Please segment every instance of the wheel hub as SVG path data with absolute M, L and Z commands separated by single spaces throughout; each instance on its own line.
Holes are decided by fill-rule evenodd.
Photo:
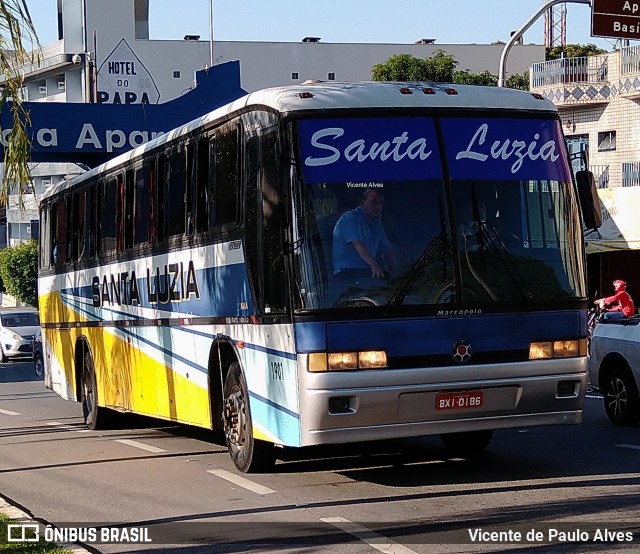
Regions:
M 611 380 L 610 389 L 607 394 L 607 401 L 616 417 L 623 415 L 626 409 L 627 401 L 627 392 L 623 382 L 619 379 Z
M 245 402 L 240 390 L 235 390 L 225 399 L 224 414 L 225 433 L 228 440 L 239 447 L 243 447 L 246 439 L 245 433 L 246 427 Z

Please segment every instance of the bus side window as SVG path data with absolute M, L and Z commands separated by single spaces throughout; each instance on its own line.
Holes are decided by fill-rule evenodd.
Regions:
M 215 146 L 215 179 L 214 184 L 215 220 L 216 228 L 221 229 L 235 226 L 239 220 L 239 208 L 238 204 L 239 194 L 239 129 L 237 125 L 223 130 L 216 135 Z
M 262 234 L 264 243 L 263 250 L 263 263 L 265 312 L 283 312 L 286 308 L 286 298 L 285 271 L 283 251 L 284 251 L 282 226 L 283 220 L 283 209 L 280 192 L 278 153 L 278 136 L 275 131 L 262 137 L 261 146 L 261 155 L 262 169 L 260 183 L 262 203 Z
M 134 170 L 128 170 L 125 174 L 124 201 L 124 212 L 125 216 L 124 221 L 124 249 L 126 250 L 132 248 L 134 241 L 134 219 L 135 195 Z
M 209 175 L 210 139 L 207 137 L 198 140 L 197 153 L 196 195 L 195 193 L 196 207 L 196 224 L 198 232 L 205 232 L 209 230 L 209 186 L 208 188 Z
M 157 159 L 152 159 L 149 163 L 149 221 L 148 230 L 149 238 L 148 242 L 152 245 L 156 243 L 157 233 L 156 229 L 157 225 L 158 200 L 157 185 Z
M 186 197 L 186 155 L 184 145 L 172 151 L 169 158 L 169 167 L 166 191 L 165 205 L 167 236 L 184 235 L 186 227 L 185 224 L 185 217 L 186 209 L 185 205 Z
M 216 142 L 214 137 L 212 137 L 209 143 L 207 152 L 208 160 L 208 168 L 206 192 L 207 200 L 207 209 L 208 229 L 211 230 L 215 229 L 216 225 L 216 206 L 215 187 L 216 169 L 215 156 Z
M 150 195 L 149 172 L 149 166 L 146 165 L 136 171 L 135 178 L 135 192 L 134 197 L 135 207 L 134 228 L 133 232 L 134 242 L 137 245 L 149 243 L 150 237 L 149 231 L 150 223 Z
M 46 203 L 42 203 L 40 207 L 40 220 L 41 224 L 39 228 L 39 235 L 38 239 L 39 243 L 39 259 L 38 263 L 40 269 L 44 269 L 49 268 L 51 256 L 50 249 L 51 244 L 50 239 L 50 232 L 51 232 L 49 219 L 50 209 L 50 204 Z
M 261 277 L 260 266 L 258 262 L 259 256 L 259 240 L 262 230 L 258 225 L 258 201 L 259 161 L 260 150 L 259 147 L 259 139 L 256 135 L 247 139 L 245 147 L 245 162 L 246 200 L 245 216 L 246 222 L 246 254 L 249 266 L 249 273 L 252 283 L 257 304 L 259 305 L 262 294 Z
M 49 263 L 50 266 L 54 267 L 57 261 L 57 202 L 52 202 L 50 206 L 50 220 L 49 218 L 50 226 L 50 241 L 49 250 L 50 254 Z
M 59 198 L 55 204 L 56 208 L 55 227 L 55 235 L 52 252 L 54 265 L 58 268 L 62 267 L 66 261 L 67 257 L 67 235 L 66 198 Z
M 115 250 L 117 241 L 117 225 L 116 221 L 117 215 L 117 196 L 118 188 L 116 179 L 111 179 L 104 183 L 101 215 L 101 225 L 100 229 L 101 239 L 101 243 L 100 250 L 101 254 L 110 254 Z
M 69 254 L 71 259 L 75 261 L 81 259 L 84 255 L 84 232 L 86 200 L 86 191 L 73 194 L 72 207 L 72 213 L 70 213 L 72 238 L 70 242 Z
M 156 230 L 156 238 L 157 242 L 161 242 L 165 240 L 166 236 L 166 205 L 165 201 L 166 197 L 166 193 L 168 166 L 167 157 L 163 154 L 158 157 L 157 161 L 156 208 L 156 222 L 155 226 Z
M 87 203 L 85 211 L 85 223 L 84 227 L 85 231 L 85 256 L 92 259 L 96 257 L 97 233 L 97 213 L 96 204 L 97 184 L 94 183 L 89 190 L 87 194 Z
M 186 226 L 185 232 L 187 236 L 192 236 L 194 232 L 195 226 L 194 220 L 195 216 L 194 195 L 196 186 L 197 177 L 196 146 L 194 142 L 190 141 L 187 145 L 186 151 L 187 155 L 187 165 L 186 176 L 187 180 L 185 194 L 185 204 L 186 212 L 185 216 Z

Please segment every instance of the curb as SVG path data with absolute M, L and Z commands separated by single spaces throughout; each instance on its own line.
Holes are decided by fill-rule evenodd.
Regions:
M 41 521 L 38 521 L 31 515 L 16 506 L 9 503 L 6 498 L 0 496 L 0 512 L 18 523 L 29 524 L 37 524 L 41 531 L 41 536 L 43 535 L 43 531 L 46 524 Z M 76 554 L 93 554 L 96 552 L 88 550 L 77 544 L 57 544 L 59 547 L 67 549 Z

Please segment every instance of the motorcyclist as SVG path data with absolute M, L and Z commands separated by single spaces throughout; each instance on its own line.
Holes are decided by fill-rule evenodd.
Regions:
M 599 305 L 600 309 L 605 312 L 602 319 L 620 319 L 632 316 L 635 312 L 635 308 L 633 300 L 626 290 L 627 286 L 626 282 L 622 280 L 615 280 L 613 283 L 615 294 L 605 298 L 595 300 L 594 303 Z

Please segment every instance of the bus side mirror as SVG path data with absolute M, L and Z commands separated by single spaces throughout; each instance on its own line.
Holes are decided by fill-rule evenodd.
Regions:
M 599 197 L 597 191 L 595 180 L 592 172 L 584 170 L 580 170 L 575 174 L 581 210 L 584 223 L 586 229 L 598 229 L 602 224 L 602 220 Z

